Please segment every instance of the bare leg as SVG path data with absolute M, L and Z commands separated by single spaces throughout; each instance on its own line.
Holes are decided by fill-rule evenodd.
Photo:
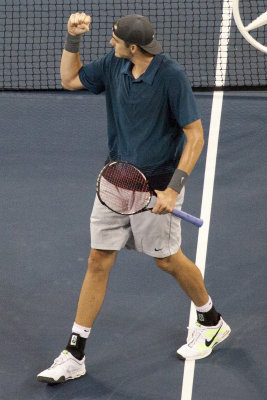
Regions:
M 110 270 L 114 264 L 117 252 L 116 251 L 100 250 L 92 249 L 88 261 L 88 268 L 85 276 L 80 294 L 77 310 L 75 321 L 78 324 L 85 327 L 92 327 L 95 319 L 101 308 L 105 294 Z
M 180 248 L 179 251 L 175 254 L 165 258 L 155 258 L 155 260 L 160 269 L 172 275 L 176 280 L 184 291 L 190 298 L 196 306 L 202 306 L 208 302 L 209 298 L 207 291 L 205 287 L 204 280 L 200 271 L 197 266 L 182 253 Z

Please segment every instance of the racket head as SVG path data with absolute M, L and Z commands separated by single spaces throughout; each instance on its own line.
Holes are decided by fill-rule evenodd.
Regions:
M 145 176 L 138 168 L 129 162 L 119 161 L 112 161 L 105 165 L 98 175 L 97 183 L 96 187 L 97 195 L 101 203 L 111 210 L 122 215 L 132 215 L 146 210 L 151 200 L 153 193 Z

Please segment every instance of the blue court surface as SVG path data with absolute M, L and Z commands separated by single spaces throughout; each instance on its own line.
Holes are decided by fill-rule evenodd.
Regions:
M 107 151 L 105 101 L 103 96 L 90 96 L 86 92 L 28 93 L 0 93 L 1 226 L 0 231 L 1 261 L 0 299 L 1 314 L 0 333 L 1 346 L 0 400 L 81 400 L 85 399 L 118 400 L 180 400 L 183 381 L 184 363 L 175 357 L 176 349 L 186 341 L 190 302 L 172 278 L 158 269 L 152 258 L 133 251 L 121 250 L 112 271 L 103 308 L 97 319 L 86 347 L 87 374 L 80 379 L 54 386 L 37 383 L 36 374 L 49 366 L 64 348 L 70 335 L 81 285 L 86 270 L 90 244 L 89 218 L 95 194 L 95 184 L 98 173 L 103 165 Z M 232 328 L 232 335 L 214 350 L 211 356 L 195 363 L 192 400 L 265 400 L 267 391 L 266 362 L 266 231 L 266 160 L 267 92 L 226 92 L 224 94 L 205 273 L 205 283 L 216 307 Z M 195 93 L 201 111 L 206 141 L 205 149 L 187 185 L 184 210 L 196 215 L 200 214 L 211 110 L 213 93 Z M 183 222 L 183 251 L 195 261 L 198 235 L 197 228 Z

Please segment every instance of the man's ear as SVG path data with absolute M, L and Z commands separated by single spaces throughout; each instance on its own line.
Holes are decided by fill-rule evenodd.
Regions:
M 133 43 L 130 47 L 131 50 L 133 54 L 137 54 L 136 53 L 138 50 L 138 46 L 134 44 Z

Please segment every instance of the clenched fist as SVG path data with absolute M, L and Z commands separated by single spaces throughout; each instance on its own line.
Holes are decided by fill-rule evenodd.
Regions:
M 84 13 L 76 13 L 71 15 L 68 21 L 68 31 L 71 35 L 75 36 L 78 35 L 83 34 L 89 31 L 89 26 L 91 22 L 91 17 L 89 16 Z

